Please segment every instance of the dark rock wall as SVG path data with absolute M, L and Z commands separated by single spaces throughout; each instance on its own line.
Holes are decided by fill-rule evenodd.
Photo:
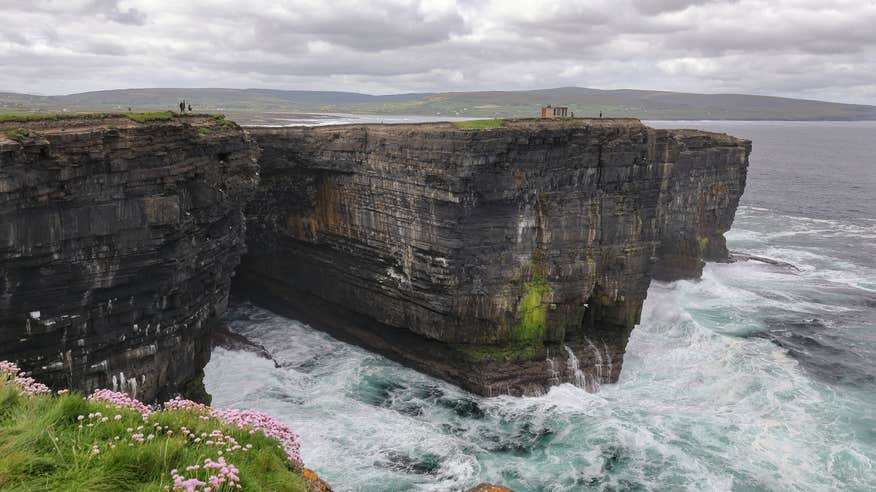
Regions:
M 248 246 L 238 285 L 240 293 L 314 321 L 316 325 L 481 394 L 535 393 L 556 382 L 570 381 L 589 386 L 617 380 L 628 336 L 637 322 L 652 275 L 664 280 L 699 276 L 703 259 L 719 260 L 728 258 L 722 235 L 730 226 L 744 186 L 750 143 L 727 136 L 694 131 L 653 130 L 634 120 L 515 121 L 495 130 L 464 131 L 447 124 L 268 129 L 250 129 L 261 149 L 262 186 L 248 209 Z
M 497 130 L 463 131 L 449 124 L 348 126 L 319 128 L 250 129 L 258 146 L 236 125 L 202 116 L 143 123 L 121 118 L 29 122 L 24 133 L 13 123 L 0 123 L 0 359 L 15 360 L 37 377 L 57 387 L 122 389 L 144 400 L 164 398 L 192 385 L 209 356 L 209 331 L 226 306 L 232 276 L 244 249 L 244 232 L 249 249 L 234 285 L 236 292 L 480 394 L 535 393 L 564 380 L 590 387 L 617 380 L 629 334 L 637 322 L 650 280 L 699 277 L 703 260 L 727 260 L 724 238 L 743 190 L 750 142 L 697 131 L 652 130 L 635 120 L 514 121 Z M 257 192 L 259 145 L 262 180 Z M 246 230 L 242 209 L 249 199 Z
M 68 120 L 0 124 L 0 359 L 15 360 L 40 380 L 55 386 L 89 390 L 100 387 L 120 389 L 146 401 L 169 396 L 198 375 L 209 357 L 207 330 L 226 307 L 232 274 L 244 249 L 245 221 L 241 210 L 257 186 L 257 148 L 237 125 L 212 118 L 180 117 L 142 124 L 123 118 Z M 25 125 L 29 132 L 12 131 Z

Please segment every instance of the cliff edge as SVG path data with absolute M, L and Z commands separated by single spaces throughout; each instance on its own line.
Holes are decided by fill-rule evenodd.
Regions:
M 449 123 L 248 129 L 262 150 L 262 183 L 248 209 L 248 247 L 235 286 L 240 294 L 307 321 L 341 338 L 376 350 L 403 363 L 483 395 L 540 393 L 553 383 L 570 382 L 592 389 L 618 379 L 629 334 L 638 321 L 650 281 L 699 277 L 704 260 L 728 260 L 723 233 L 729 229 L 745 183 L 750 142 L 725 135 L 691 130 L 655 130 L 631 119 L 511 120 L 496 128 L 470 131 Z
M 89 391 L 99 388 L 115 388 L 142 400 L 167 399 L 198 376 L 209 357 L 208 327 L 222 315 L 227 302 L 231 278 L 245 247 L 243 207 L 257 185 L 257 149 L 239 126 L 220 117 L 156 114 L 61 116 L 0 122 L 0 359 L 15 360 L 34 377 L 58 388 L 66 387 Z

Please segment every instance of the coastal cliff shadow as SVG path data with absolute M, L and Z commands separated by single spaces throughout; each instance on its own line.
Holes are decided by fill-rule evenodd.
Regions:
M 271 310 L 279 314 L 302 322 L 328 334 L 337 340 L 364 348 L 417 371 L 447 380 L 456 381 L 463 389 L 475 393 L 482 393 L 482 386 L 474 377 L 478 370 L 457 351 L 444 343 L 415 334 L 407 330 L 383 324 L 363 315 L 326 301 L 306 292 L 294 290 L 261 276 L 250 279 L 245 271 L 239 273 L 232 286 L 232 300 L 237 303 L 247 301 Z M 265 288 L 265 283 L 275 283 L 269 288 Z

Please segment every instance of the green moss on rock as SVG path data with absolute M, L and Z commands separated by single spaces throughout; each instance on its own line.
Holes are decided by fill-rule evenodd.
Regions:
M 544 278 L 536 274 L 531 281 L 524 283 L 524 294 L 521 298 L 518 307 L 519 322 L 512 330 L 510 337 L 512 341 L 526 342 L 541 341 L 545 339 L 546 321 L 546 304 L 551 298 L 552 290 Z
M 708 246 L 709 242 L 709 238 L 701 235 L 697 235 L 698 256 L 702 257 Z
M 541 356 L 542 348 L 541 344 L 521 344 L 499 345 L 475 344 L 456 345 L 455 348 L 477 362 L 512 362 L 532 360 Z

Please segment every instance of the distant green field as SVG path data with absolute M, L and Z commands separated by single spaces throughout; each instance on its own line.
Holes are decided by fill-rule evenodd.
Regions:
M 574 87 L 518 91 L 495 91 L 375 95 L 346 92 L 239 89 L 185 88 L 124 89 L 55 96 L 40 96 L 12 93 L 0 93 L 0 113 L 114 111 L 161 112 L 174 109 L 182 98 L 190 102 L 197 111 L 228 113 L 334 113 L 420 115 L 456 117 L 505 118 L 538 117 L 542 105 L 565 106 L 578 117 L 627 117 L 658 120 L 697 119 L 718 120 L 876 120 L 876 106 L 739 94 L 703 94 L 640 90 L 602 90 Z
M 454 126 L 460 129 L 467 130 L 478 130 L 499 128 L 503 126 L 503 119 L 488 119 L 486 120 L 474 120 L 453 122 Z

